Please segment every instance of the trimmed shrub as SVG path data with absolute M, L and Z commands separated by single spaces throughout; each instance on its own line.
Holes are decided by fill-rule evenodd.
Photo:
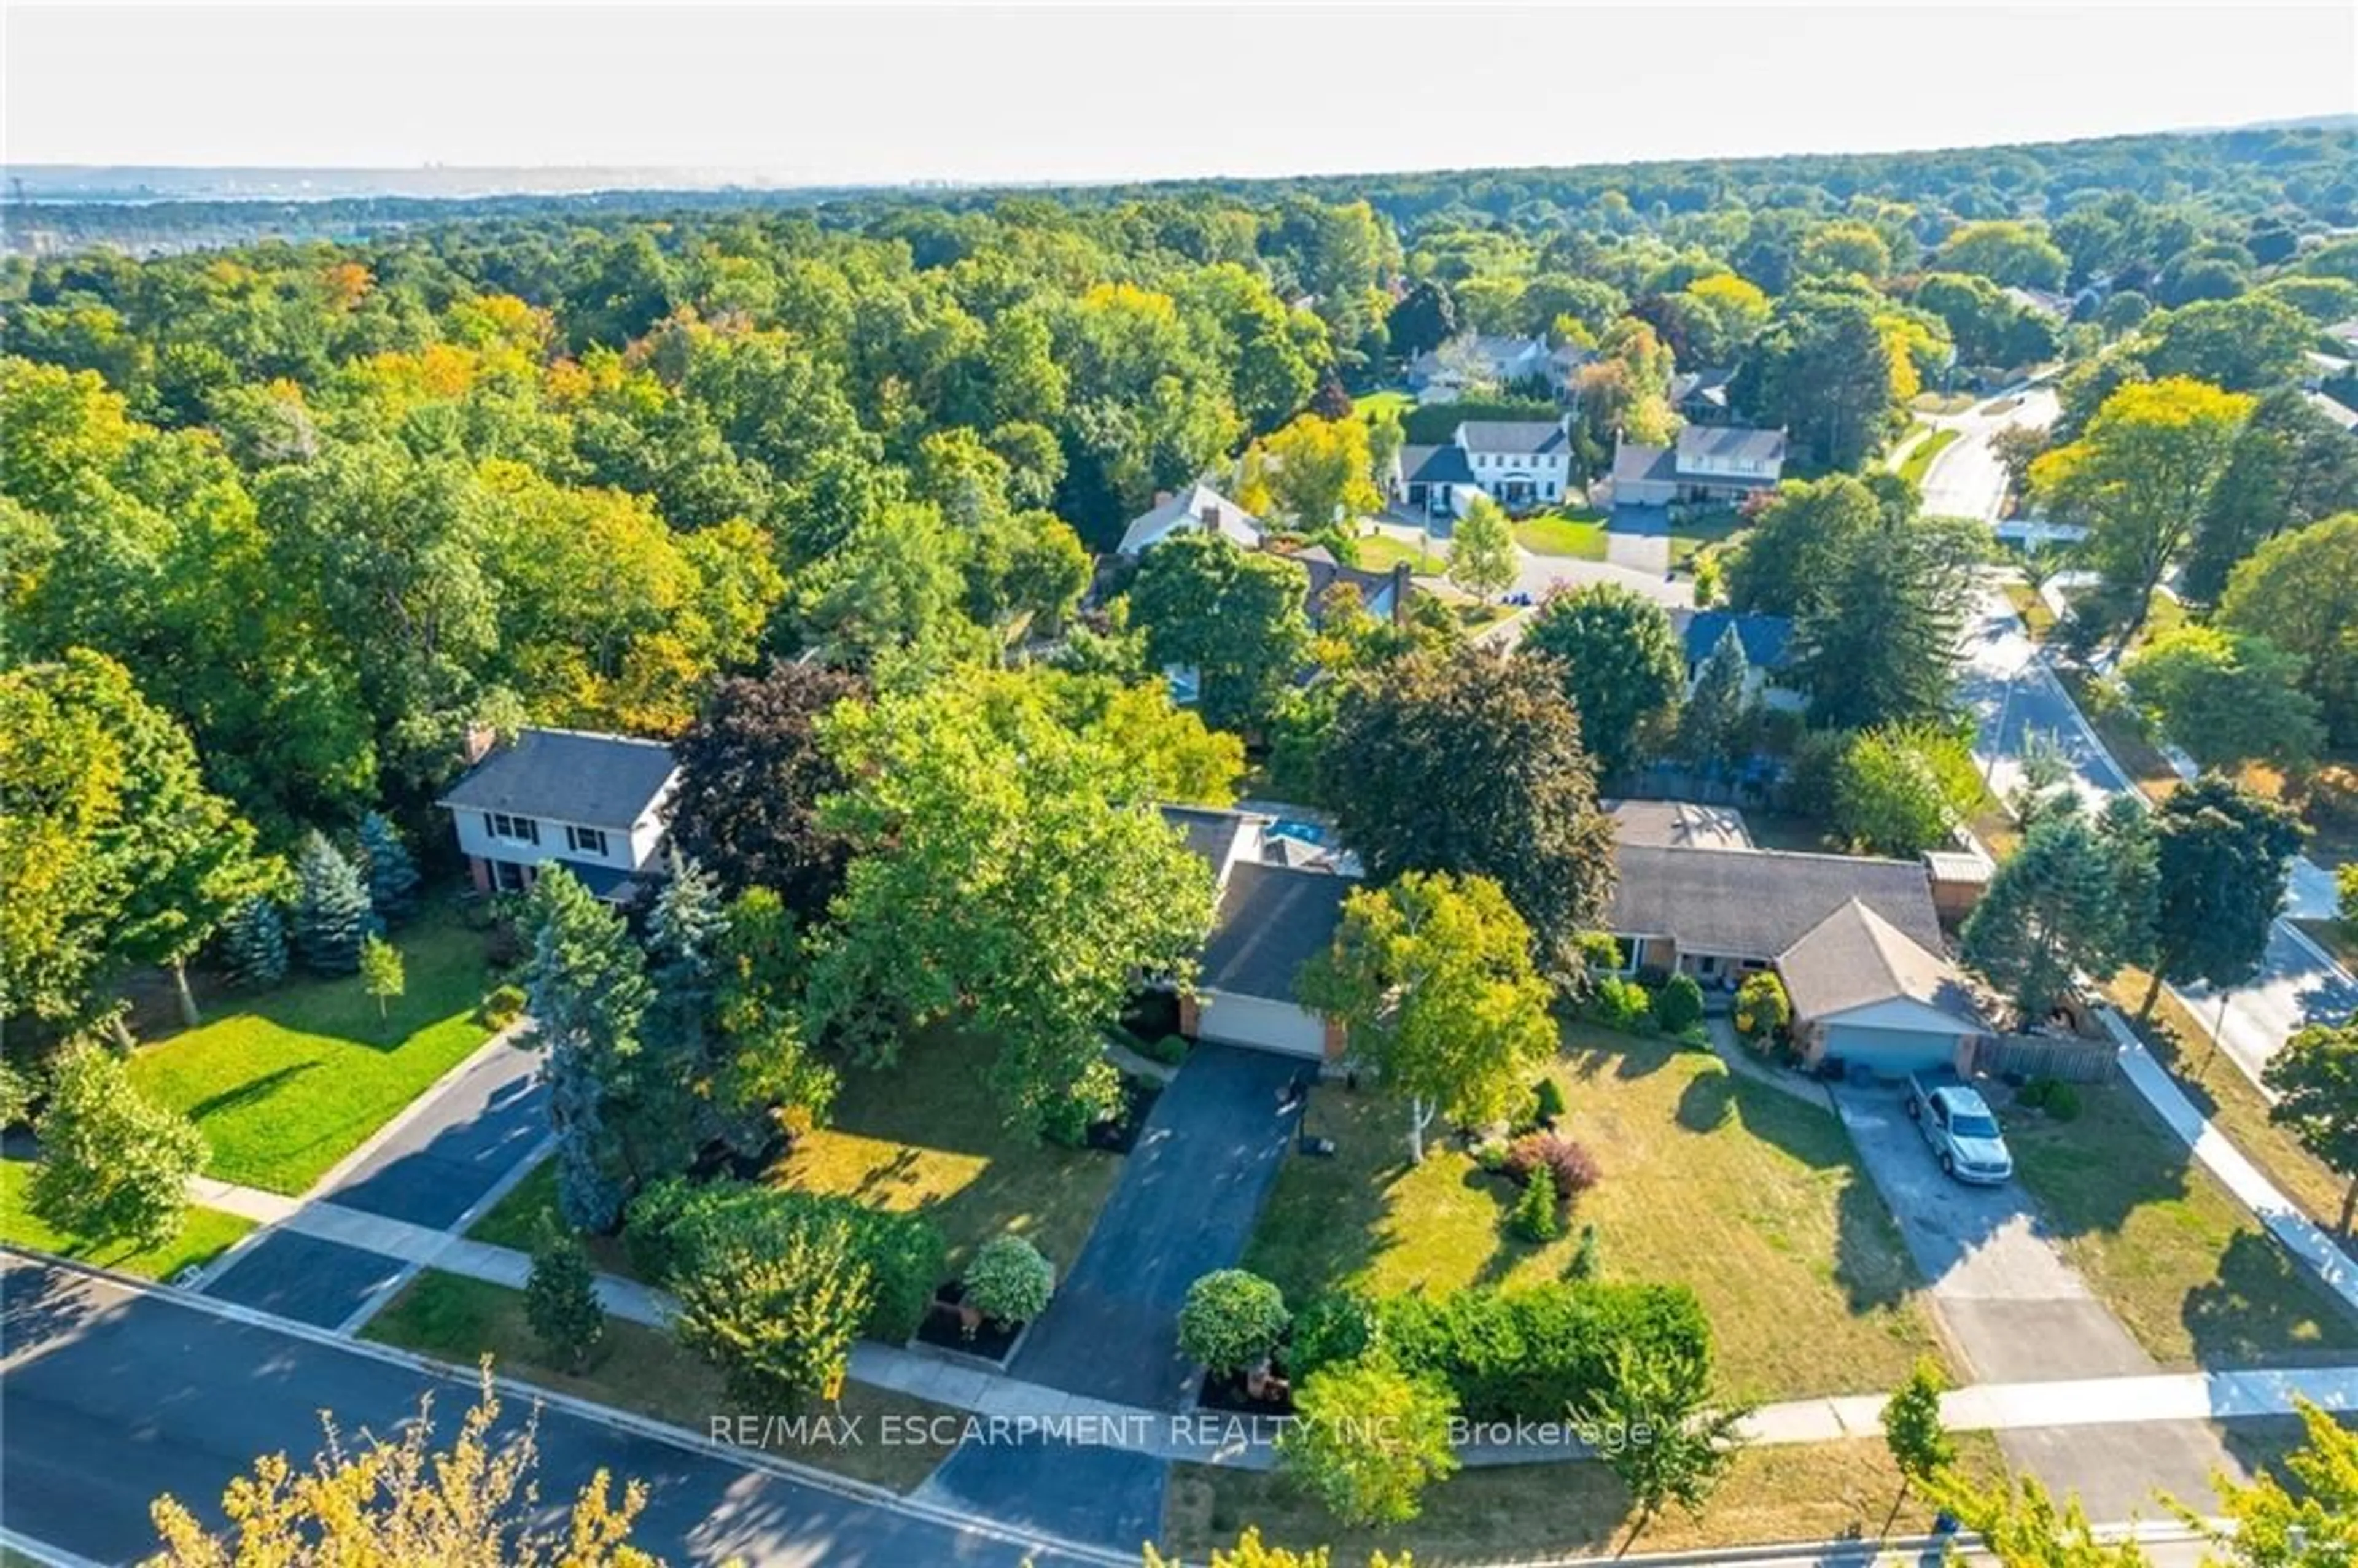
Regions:
M 1506 1289 L 1476 1286 L 1438 1297 L 1415 1293 L 1387 1298 L 1377 1306 L 1378 1331 L 1386 1354 L 1404 1373 L 1438 1378 L 1455 1391 L 1465 1416 L 1475 1420 L 1560 1419 L 1567 1408 L 1585 1407 L 1611 1383 L 1616 1358 L 1624 1345 L 1641 1359 L 1682 1355 L 1710 1360 L 1710 1327 L 1692 1291 L 1683 1286 L 1584 1281 Z
M 1542 1077 L 1536 1087 L 1535 1095 L 1539 1122 L 1542 1126 L 1551 1126 L 1566 1113 L 1568 1108 L 1563 1090 L 1553 1077 Z
M 1376 1308 L 1370 1301 L 1355 1292 L 1330 1292 L 1313 1299 L 1293 1319 L 1287 1343 L 1287 1370 L 1296 1380 L 1324 1367 L 1357 1359 L 1379 1343 Z
M 506 1028 L 523 1015 L 528 1000 L 526 994 L 521 988 L 512 984 L 501 984 L 486 994 L 479 1005 L 478 1019 L 483 1025 L 495 1031 Z
M 1191 1284 L 1178 1318 L 1178 1342 L 1183 1351 L 1216 1376 L 1246 1370 L 1270 1356 L 1285 1334 L 1290 1320 L 1281 1291 L 1273 1282 L 1243 1270 L 1228 1269 L 1204 1275 Z
M 1682 972 L 1671 975 L 1654 998 L 1653 1007 L 1658 1022 L 1664 1032 L 1679 1035 L 1703 1021 L 1704 1009 L 1704 996 L 1699 982 L 1692 976 Z
M 2044 1076 L 2032 1078 L 2016 1092 L 2015 1103 L 2022 1108 L 2037 1109 L 2043 1107 L 2051 1089 L 2057 1086 L 2058 1080 Z
M 1651 997 L 1640 984 L 1619 977 L 1610 975 L 1599 978 L 1583 1011 L 1589 1021 L 1611 1030 L 1636 1034 L 1649 1034 L 1654 1031 L 1655 1023 Z
M 1126 1103 L 1121 1074 L 1111 1063 L 1101 1058 L 1090 1063 L 1065 1095 L 1048 1103 L 1043 1109 L 1043 1133 L 1049 1141 L 1068 1147 L 1078 1147 L 1085 1142 L 1090 1127 L 1121 1118 Z
M 2058 1121 L 2071 1121 L 2080 1115 L 2082 1107 L 2080 1095 L 2075 1087 L 2066 1082 L 2057 1081 L 2051 1084 L 2045 1097 L 2044 1108 L 2046 1115 Z
M 937 1227 L 919 1216 L 882 1211 L 835 1195 L 801 1193 L 725 1180 L 697 1184 L 674 1176 L 649 1185 L 631 1205 L 624 1238 L 634 1268 L 651 1282 L 673 1288 L 725 1255 L 784 1255 L 789 1242 L 810 1231 L 841 1223 L 849 1237 L 849 1246 L 872 1276 L 861 1330 L 870 1337 L 898 1344 L 915 1331 L 946 1270 L 946 1246 Z
M 1595 1223 L 1585 1223 L 1582 1227 L 1574 1252 L 1563 1271 L 1563 1278 L 1570 1281 L 1590 1281 L 1598 1278 L 1601 1272 L 1601 1250 L 1598 1232 Z
M 1189 1048 L 1188 1043 L 1183 1036 L 1174 1033 L 1165 1035 L 1141 1045 L 1141 1054 L 1149 1059 L 1163 1065 L 1177 1066 L 1184 1063 Z
M 1044 1312 L 1053 1295 L 1055 1279 L 1055 1266 L 1032 1242 L 1022 1237 L 1011 1235 L 995 1238 L 979 1248 L 961 1276 L 965 1302 L 989 1318 L 1005 1324 L 1026 1322 Z
M 1557 1186 L 1549 1166 L 1542 1163 L 1532 1166 L 1511 1217 L 1511 1227 L 1520 1238 L 1533 1243 L 1545 1243 L 1557 1238 L 1562 1233 Z
M 1477 1167 L 1488 1174 L 1508 1174 L 1511 1146 L 1507 1141 L 1497 1138 L 1487 1138 L 1475 1144 L 1469 1152 L 1470 1157 Z
M 1509 1149 L 1502 1169 L 1517 1180 L 1528 1183 L 1535 1173 L 1545 1171 L 1560 1198 L 1569 1201 L 1595 1184 L 1602 1175 L 1592 1154 L 1579 1142 L 1553 1132 L 1541 1132 L 1520 1138 Z
M 1748 976 L 1738 988 L 1732 1019 L 1739 1037 L 1753 1050 L 1765 1052 L 1780 1038 L 1791 1021 L 1790 1004 L 1780 979 L 1772 970 L 1761 969 Z

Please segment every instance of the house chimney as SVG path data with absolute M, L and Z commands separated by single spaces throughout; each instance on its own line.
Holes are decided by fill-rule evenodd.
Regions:
M 1152 506 L 1159 507 L 1165 504 L 1173 499 L 1173 492 L 1159 489 L 1153 492 Z
M 481 762 L 497 744 L 499 737 L 495 728 L 487 724 L 471 722 L 462 733 L 461 756 L 464 764 L 471 767 Z
M 1207 502 L 1203 504 L 1199 516 L 1206 532 L 1216 533 L 1220 530 L 1222 518 L 1221 508 L 1217 503 Z

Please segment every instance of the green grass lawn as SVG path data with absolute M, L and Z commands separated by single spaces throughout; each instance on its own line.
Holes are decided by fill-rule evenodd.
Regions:
M 1363 420 L 1371 421 L 1388 412 L 1402 416 L 1416 406 L 1414 396 L 1404 390 L 1391 389 L 1362 395 L 1353 400 L 1353 409 Z
M 990 1060 L 989 1044 L 946 1031 L 933 1031 L 903 1044 L 898 1063 L 885 1069 L 847 1071 L 829 1126 L 799 1137 L 773 1179 L 801 1190 L 841 1194 L 892 1211 L 924 1211 L 942 1228 L 954 1269 L 980 1243 L 1011 1231 L 1029 1238 L 1063 1272 L 1069 1270 L 1121 1169 L 1120 1155 L 1049 1146 L 1007 1126 L 999 1104 L 981 1078 Z
M 1412 573 L 1424 576 L 1441 576 L 1446 573 L 1447 561 L 1442 555 L 1423 552 L 1416 546 L 1381 534 L 1360 535 L 1356 541 L 1359 567 L 1369 571 L 1388 571 L 1398 563 L 1406 562 Z
M 522 1291 L 430 1269 L 423 1271 L 365 1327 L 363 1337 L 467 1367 L 489 1353 L 496 1369 L 563 1393 L 635 1412 L 706 1434 L 712 1417 L 745 1413 L 729 1398 L 719 1373 L 660 1330 L 610 1317 L 602 1342 L 579 1375 L 559 1370 L 546 1359 L 525 1316 Z M 946 1408 L 895 1392 L 848 1382 L 833 1411 L 860 1417 L 861 1442 L 849 1445 L 811 1443 L 776 1448 L 776 1455 L 905 1492 L 922 1483 L 952 1445 L 934 1443 L 889 1444 L 877 1440 L 882 1418 L 927 1418 L 954 1414 Z
M 2043 643 L 2055 629 L 2056 617 L 2043 598 L 2025 582 L 2007 582 L 2002 590 L 2017 614 L 2024 621 L 2027 633 L 2034 642 Z
M 1671 564 L 1674 570 L 1691 570 L 1696 554 L 1725 540 L 1746 525 L 1743 516 L 1735 508 L 1716 507 L 1696 513 L 1684 521 L 1673 524 L 1670 539 Z
M 1607 551 L 1604 512 L 1598 509 L 1564 507 L 1536 514 L 1513 525 L 1516 541 L 1533 554 L 1601 561 L 1606 558 Z
M 1898 473 L 1920 487 L 1930 467 L 1941 453 L 1959 438 L 1959 431 L 1950 427 L 1934 428 L 1912 448 L 1898 466 Z
M 1737 1396 L 1768 1400 L 1888 1389 L 1920 1356 L 1940 1351 L 1898 1232 L 1833 1114 L 1732 1075 L 1712 1055 L 1574 1027 L 1552 1073 L 1565 1088 L 1570 1110 L 1562 1129 L 1592 1150 L 1604 1178 L 1574 1206 L 1565 1238 L 1538 1248 L 1511 1238 L 1506 1227 L 1514 1188 L 1480 1172 L 1454 1143 L 1430 1144 L 1422 1165 L 1407 1163 L 1404 1110 L 1389 1097 L 1329 1088 L 1314 1099 L 1307 1128 L 1337 1141 L 1332 1159 L 1289 1158 L 1244 1264 L 1276 1281 L 1293 1302 L 1347 1282 L 1380 1292 L 1555 1279 L 1571 1258 L 1583 1223 L 1595 1224 L 1607 1276 L 1691 1284 L 1713 1322 L 1724 1384 Z
M 252 1221 L 202 1207 L 189 1207 L 181 1234 L 160 1247 L 144 1249 L 125 1241 L 97 1242 L 55 1230 L 27 1211 L 26 1198 L 32 1174 L 31 1161 L 0 1159 L 0 1240 L 150 1279 L 168 1281 L 189 1267 L 209 1263 L 253 1228 Z
M 384 1021 L 356 977 L 296 979 L 139 1051 L 129 1071 L 143 1092 L 194 1119 L 211 1146 L 209 1173 L 232 1182 L 296 1195 L 484 1041 L 488 1033 L 473 1014 L 488 983 L 484 939 L 445 906 L 394 935 L 406 963 L 406 995 L 394 1000 Z
M 2046 1211 L 2072 1264 L 2147 1352 L 2168 1367 L 2276 1364 L 2339 1358 L 2358 1346 L 2358 1321 L 2353 1321 L 2191 1156 L 2125 1082 L 2081 1087 L 2083 1113 L 2069 1124 L 2018 1111 L 2006 1120 L 2019 1179 Z
M 1259 1527 L 1265 1545 L 1307 1550 L 1331 1544 L 1336 1563 L 1366 1563 L 1372 1552 L 1412 1553 L 1419 1565 L 1524 1560 L 1536 1555 L 1605 1554 L 1622 1544 L 1631 1512 L 1627 1491 L 1600 1462 L 1576 1462 L 1465 1470 L 1425 1493 L 1419 1519 L 1376 1531 L 1347 1529 L 1278 1475 L 1191 1465 L 1173 1467 L 1161 1549 L 1200 1562 L 1216 1547 L 1231 1546 L 1245 1526 Z M 1875 1535 L 1900 1493 L 1899 1478 L 1880 1439 L 1865 1438 L 1824 1444 L 1752 1448 L 1739 1453 L 1698 1519 L 1672 1506 L 1637 1543 L 1640 1552 Z M 1956 1433 L 1959 1469 L 1980 1482 L 1994 1481 L 2003 1471 L 2002 1456 L 1989 1433 Z M 1898 1512 L 1895 1533 L 1920 1533 L 1931 1526 L 1931 1509 L 1913 1498 Z

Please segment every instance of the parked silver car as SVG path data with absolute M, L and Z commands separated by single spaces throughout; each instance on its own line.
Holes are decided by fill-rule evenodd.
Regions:
M 1978 1184 L 1999 1184 L 2011 1178 L 2014 1164 L 1996 1119 L 1979 1093 L 1946 1071 L 1912 1073 L 1908 1079 L 1906 1108 L 1937 1157 L 1942 1172 L 1957 1180 Z

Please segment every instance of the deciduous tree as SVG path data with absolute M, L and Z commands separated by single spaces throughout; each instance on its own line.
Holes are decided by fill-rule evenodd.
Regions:
M 1549 990 L 1532 966 L 1531 932 L 1496 883 L 1486 878 L 1410 871 L 1382 888 L 1351 892 L 1332 951 L 1304 966 L 1296 982 L 1303 1004 L 1344 1025 L 1354 1054 L 1374 1066 L 1386 1086 L 1409 1099 L 1411 1157 L 1422 1161 L 1425 1129 L 1438 1111 L 1462 1122 L 1483 1122 L 1503 1113 L 1533 1070 L 1555 1052 L 1555 1030 L 1547 1011 Z
M 1919 1358 L 1910 1374 L 1885 1404 L 1880 1418 L 1887 1448 L 1901 1476 L 1901 1485 L 1882 1531 L 1887 1534 L 1910 1487 L 1929 1486 L 1956 1461 L 1956 1444 L 1942 1420 L 1941 1397 L 1950 1385 L 1939 1363 L 1927 1357 Z
M 845 849 L 817 820 L 818 801 L 842 785 L 841 774 L 818 743 L 817 723 L 841 702 L 859 699 L 863 687 L 855 676 L 817 665 L 780 663 L 763 675 L 729 677 L 715 685 L 696 719 L 674 745 L 680 780 L 667 808 L 673 838 L 682 855 L 704 867 L 731 894 L 754 887 L 771 888 L 791 909 L 806 914 L 821 912 L 840 884 Z
M 1486 601 L 1513 584 L 1520 572 L 1512 525 L 1503 509 L 1486 495 L 1474 498 L 1452 529 L 1448 569 L 1449 580 Z
M 1526 628 L 1523 648 L 1555 660 L 1567 694 L 1581 716 L 1581 731 L 1602 776 L 1616 777 L 1660 751 L 1671 731 L 1684 683 L 1685 656 L 1667 614 L 1654 600 L 1617 584 L 1596 584 L 1551 595 Z
M 1573 1411 L 1575 1421 L 1617 1438 L 1603 1444 L 1605 1461 L 1628 1490 L 1637 1512 L 1616 1554 L 1624 1554 L 1667 1506 L 1674 1501 L 1692 1516 L 1699 1513 L 1734 1460 L 1741 1441 L 1738 1430 L 1749 1409 L 1714 1403 L 1711 1393 L 1711 1371 L 1707 1357 L 1684 1349 L 1644 1348 L 1627 1343 L 1616 1346 L 1610 1376 L 1594 1397 Z
M 359 958 L 359 969 L 364 992 L 377 1002 L 381 1020 L 386 1018 L 389 1001 L 403 995 L 406 989 L 406 968 L 400 950 L 382 936 L 371 932 L 362 938 Z
M 1418 1516 L 1423 1488 L 1455 1473 L 1459 1462 L 1450 1441 L 1455 1404 L 1445 1390 L 1399 1372 L 1378 1359 L 1326 1367 L 1302 1379 L 1293 1391 L 1296 1419 L 1278 1438 L 1278 1465 L 1287 1476 L 1347 1525 L 1365 1527 L 1403 1524 Z
M 27 1206 L 36 1217 L 62 1232 L 100 1241 L 123 1239 L 145 1248 L 157 1248 L 178 1234 L 185 1218 L 188 1182 L 200 1170 L 209 1151 L 192 1121 L 141 1096 L 119 1059 L 92 1044 L 72 1044 L 58 1057 L 49 1076 L 47 1101 L 37 1121 L 40 1154 L 27 1195 Z
M 2283 769 L 2298 769 L 2313 758 L 2323 740 L 2320 705 L 2302 687 L 2306 663 L 2265 636 L 2189 623 L 2162 633 L 2129 660 L 2121 672 L 2132 697 L 2170 739 L 2203 767 L 2223 768 L 2257 760 Z
M 2358 1024 L 2315 1023 L 2299 1030 L 2265 1065 L 2262 1081 L 2277 1098 L 2269 1113 L 2271 1121 L 2287 1128 L 2323 1163 L 2349 1180 L 2338 1225 L 2344 1237 L 2352 1235 L 2353 1216 L 2358 1216 Z
M 1288 685 L 1308 659 L 1309 628 L 1305 610 L 1308 579 L 1300 566 L 1275 556 L 1242 551 L 1224 536 L 1189 532 L 1166 539 L 1149 553 L 1130 594 L 1130 618 L 1145 633 L 1147 654 L 1155 666 L 1190 668 L 1196 673 L 1199 708 L 1207 725 L 1240 730 L 1267 724 Z
M 2329 738 L 2336 747 L 2358 742 L 2358 643 L 2348 633 L 2358 622 L 2358 512 L 2348 512 L 2267 543 L 2233 574 L 2221 601 L 2216 623 L 2231 631 L 2265 636 L 2283 650 L 2306 661 L 2302 688 L 2317 699 Z

